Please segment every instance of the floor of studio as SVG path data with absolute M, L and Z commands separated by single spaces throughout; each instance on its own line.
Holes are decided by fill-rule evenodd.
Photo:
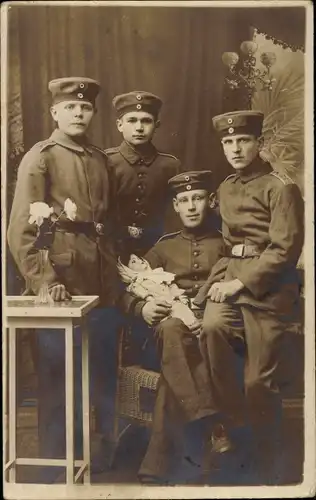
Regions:
M 112 470 L 91 476 L 91 483 L 96 484 L 123 483 L 138 483 L 137 472 L 145 452 L 149 434 L 143 428 L 133 426 L 122 439 L 116 454 L 115 464 Z M 285 443 L 282 456 L 286 457 L 286 464 L 282 484 L 298 484 L 302 481 L 304 453 L 303 445 L 304 441 L 303 434 L 304 424 L 302 399 L 287 399 L 285 403 L 285 412 L 284 427 Z M 38 457 L 37 418 L 36 404 L 32 406 L 20 407 L 18 415 L 17 448 L 19 457 Z M 186 463 L 186 470 L 182 473 L 183 480 L 182 484 L 199 484 L 200 473 L 195 463 L 191 464 L 196 470 L 188 471 L 190 464 Z M 17 481 L 23 483 L 31 483 L 36 482 L 33 478 L 35 467 L 20 466 L 17 475 Z M 228 477 L 231 464 L 225 463 L 222 472 L 208 481 L 209 484 L 220 484 Z M 92 450 L 94 445 L 94 436 L 92 433 L 91 444 Z M 234 478 L 228 481 L 234 485 Z M 235 478 L 239 476 L 235 469 Z

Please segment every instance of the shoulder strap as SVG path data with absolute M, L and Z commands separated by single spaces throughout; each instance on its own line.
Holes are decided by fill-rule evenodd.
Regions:
M 225 182 L 229 179 L 234 177 L 237 175 L 234 173 L 232 174 L 231 174 L 225 178 L 222 182 L 224 183 Z
M 277 178 L 285 185 L 295 184 L 293 180 L 284 172 L 275 171 L 275 170 L 269 173 L 272 175 Z
M 174 159 L 178 161 L 180 160 L 175 156 L 171 154 L 167 153 L 162 153 L 164 152 L 157 151 L 157 154 L 163 156 L 169 157 Z
M 38 148 L 40 152 L 41 152 L 48 148 L 49 147 L 53 146 L 57 143 L 51 139 L 46 139 L 48 140 L 41 141 L 35 144 L 32 149 L 34 148 Z
M 109 155 L 119 152 L 119 147 L 111 147 L 113 148 L 108 148 L 104 150 L 104 153 L 107 155 Z
M 159 240 L 158 239 L 157 243 L 163 241 L 163 240 L 172 238 L 172 237 L 177 235 L 181 233 L 180 229 L 179 231 L 174 232 L 165 234 L 166 235 L 161 236 Z
M 105 150 L 94 145 L 90 144 L 90 147 L 97 151 L 103 155 L 107 157 L 106 150 Z

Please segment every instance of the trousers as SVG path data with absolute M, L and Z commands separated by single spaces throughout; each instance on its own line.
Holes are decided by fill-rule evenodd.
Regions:
M 161 374 L 156 399 L 150 441 L 138 474 L 152 475 L 160 477 L 164 477 L 179 449 L 179 445 L 182 441 L 185 424 L 214 414 L 214 410 L 209 389 L 206 367 L 200 353 L 198 341 L 196 337 L 192 335 L 184 323 L 178 319 L 170 318 L 161 322 L 155 330 L 154 334 L 157 340 L 157 347 L 161 361 Z
M 38 419 L 40 456 L 44 458 L 65 458 L 65 347 L 64 332 L 60 330 L 39 330 L 37 334 L 38 380 L 38 400 L 39 410 Z M 89 334 L 90 388 L 91 403 L 95 406 L 96 418 L 100 433 L 107 435 L 111 433 L 113 424 L 116 378 L 117 354 L 117 330 L 121 325 L 122 319 L 115 307 L 107 308 L 93 310 L 88 316 Z M 75 410 L 75 454 L 77 459 L 81 459 L 82 451 L 82 438 L 81 363 L 81 336 L 78 326 L 74 332 L 74 388 Z
M 208 369 L 210 388 L 213 395 L 213 402 L 218 412 L 237 426 L 247 425 L 253 430 L 254 446 L 260 462 L 266 448 L 267 454 L 266 463 L 272 465 L 270 459 L 280 443 L 282 432 L 282 388 L 289 384 L 292 374 L 288 369 L 287 356 L 289 349 L 287 330 L 289 318 L 249 306 L 224 303 L 215 303 L 208 301 L 204 316 L 202 333 L 200 337 L 200 349 Z M 244 345 L 244 354 L 245 358 L 243 384 L 239 382 L 236 370 L 236 348 Z

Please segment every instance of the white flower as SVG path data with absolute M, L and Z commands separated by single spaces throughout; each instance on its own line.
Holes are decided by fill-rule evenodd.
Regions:
M 39 228 L 43 223 L 44 219 L 45 218 L 49 218 L 53 213 L 54 209 L 45 203 L 43 202 L 35 202 L 30 204 L 30 216 L 28 222 L 31 224 L 35 223 Z
M 75 203 L 69 198 L 67 198 L 64 203 L 64 211 L 66 214 L 67 218 L 73 221 L 76 219 L 77 209 L 77 207 Z

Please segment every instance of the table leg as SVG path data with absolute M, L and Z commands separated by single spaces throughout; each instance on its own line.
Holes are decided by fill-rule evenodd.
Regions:
M 16 393 L 17 389 L 16 384 L 16 329 L 10 326 L 9 331 L 9 401 L 9 462 L 10 462 L 15 462 L 16 458 L 16 438 L 17 426 L 16 403 Z M 15 484 L 16 478 L 16 470 L 15 463 L 14 463 L 10 469 L 9 474 L 9 481 Z
M 89 391 L 89 336 L 88 323 L 84 317 L 82 324 L 82 401 L 83 423 L 83 460 L 87 465 L 84 474 L 84 484 L 90 484 L 90 414 Z
M 73 341 L 73 328 L 71 320 L 65 327 L 65 395 L 66 417 L 66 484 L 74 484 L 74 364 Z

